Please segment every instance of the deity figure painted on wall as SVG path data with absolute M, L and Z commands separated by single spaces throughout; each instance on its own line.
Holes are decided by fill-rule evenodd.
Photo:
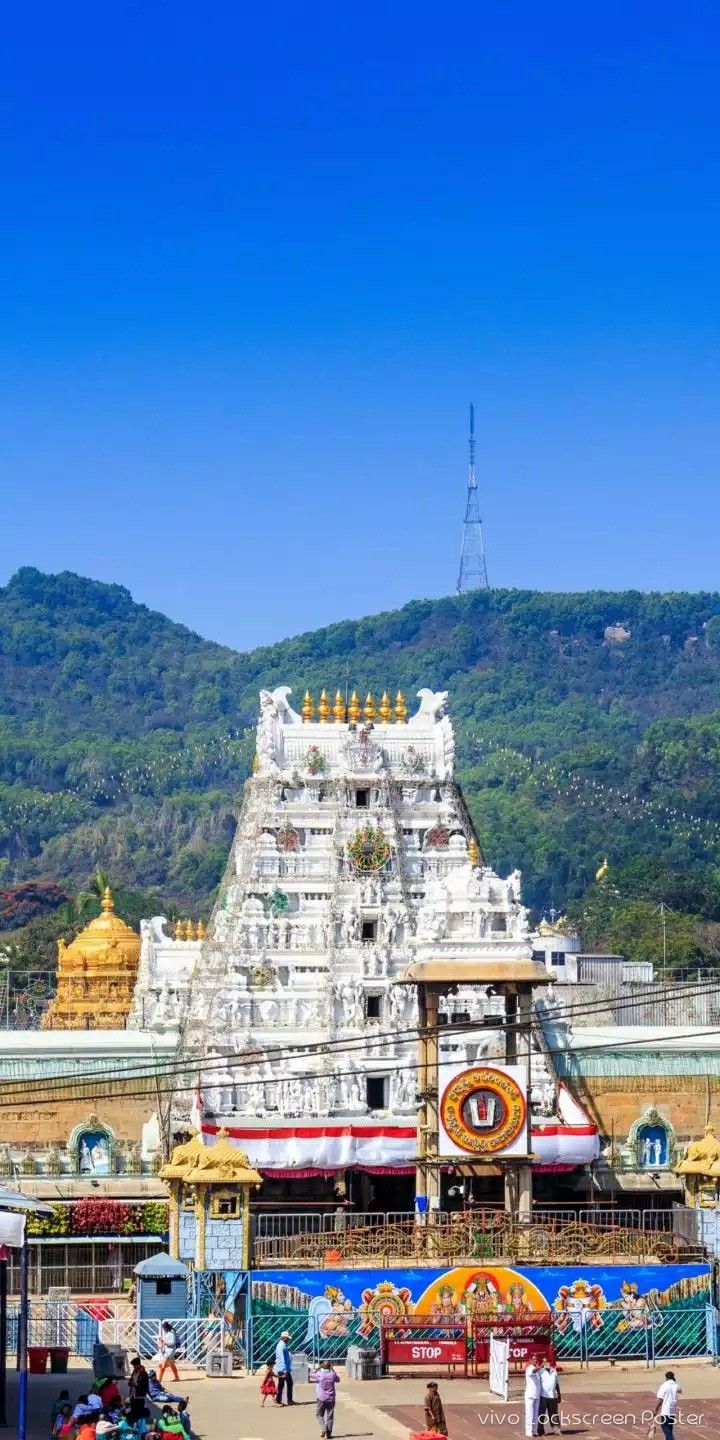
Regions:
M 110 1147 L 108 1136 L 103 1132 L 86 1131 L 80 1136 L 78 1144 L 79 1168 L 81 1174 L 106 1175 L 110 1174 Z

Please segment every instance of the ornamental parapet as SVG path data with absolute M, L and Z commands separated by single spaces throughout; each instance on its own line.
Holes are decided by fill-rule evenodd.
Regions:
M 374 1215 L 337 1214 L 327 1217 L 324 1227 L 294 1233 L 263 1235 L 257 1225 L 253 1248 L 253 1262 L 256 1267 L 295 1266 L 322 1268 L 457 1265 L 487 1262 L 512 1265 L 522 1262 L 546 1265 L 637 1262 L 662 1265 L 700 1261 L 706 1257 L 703 1246 L 670 1229 L 663 1231 L 607 1223 L 547 1218 L 523 1222 L 501 1210 L 485 1210 L 389 1219 Z

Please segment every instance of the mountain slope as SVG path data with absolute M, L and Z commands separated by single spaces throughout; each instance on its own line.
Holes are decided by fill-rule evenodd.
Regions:
M 252 751 L 258 689 L 286 682 L 299 694 L 352 685 L 363 691 L 403 690 L 409 699 L 422 684 L 448 689 L 457 730 L 459 774 L 489 860 L 500 868 L 522 867 L 528 899 L 539 909 L 581 899 L 606 851 L 617 868 L 643 856 L 662 870 L 709 878 L 720 858 L 720 595 L 552 594 L 503 590 L 408 604 L 402 610 L 337 625 L 243 655 L 208 642 L 133 601 L 128 591 L 68 574 L 49 576 L 26 567 L 0 593 L 0 846 L 4 883 L 41 875 L 77 887 L 99 863 L 126 887 L 151 888 L 201 914 L 221 870 Z

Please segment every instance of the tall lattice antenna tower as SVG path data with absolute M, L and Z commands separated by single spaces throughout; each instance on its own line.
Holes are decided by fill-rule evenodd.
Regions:
M 466 510 L 463 528 L 460 559 L 457 584 L 457 593 L 461 594 L 479 588 L 488 588 L 488 578 L 478 497 L 478 491 L 475 468 L 474 405 L 470 404 L 469 442 L 469 457 Z

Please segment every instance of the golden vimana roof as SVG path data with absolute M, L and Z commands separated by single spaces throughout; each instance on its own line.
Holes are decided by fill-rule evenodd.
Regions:
M 115 914 L 112 894 L 108 885 L 104 892 L 101 904 L 101 914 L 93 919 L 68 945 L 62 940 L 58 942 L 58 955 L 60 967 L 67 962 L 126 964 L 136 968 L 139 958 L 141 941 L 139 935 L 119 917 Z

